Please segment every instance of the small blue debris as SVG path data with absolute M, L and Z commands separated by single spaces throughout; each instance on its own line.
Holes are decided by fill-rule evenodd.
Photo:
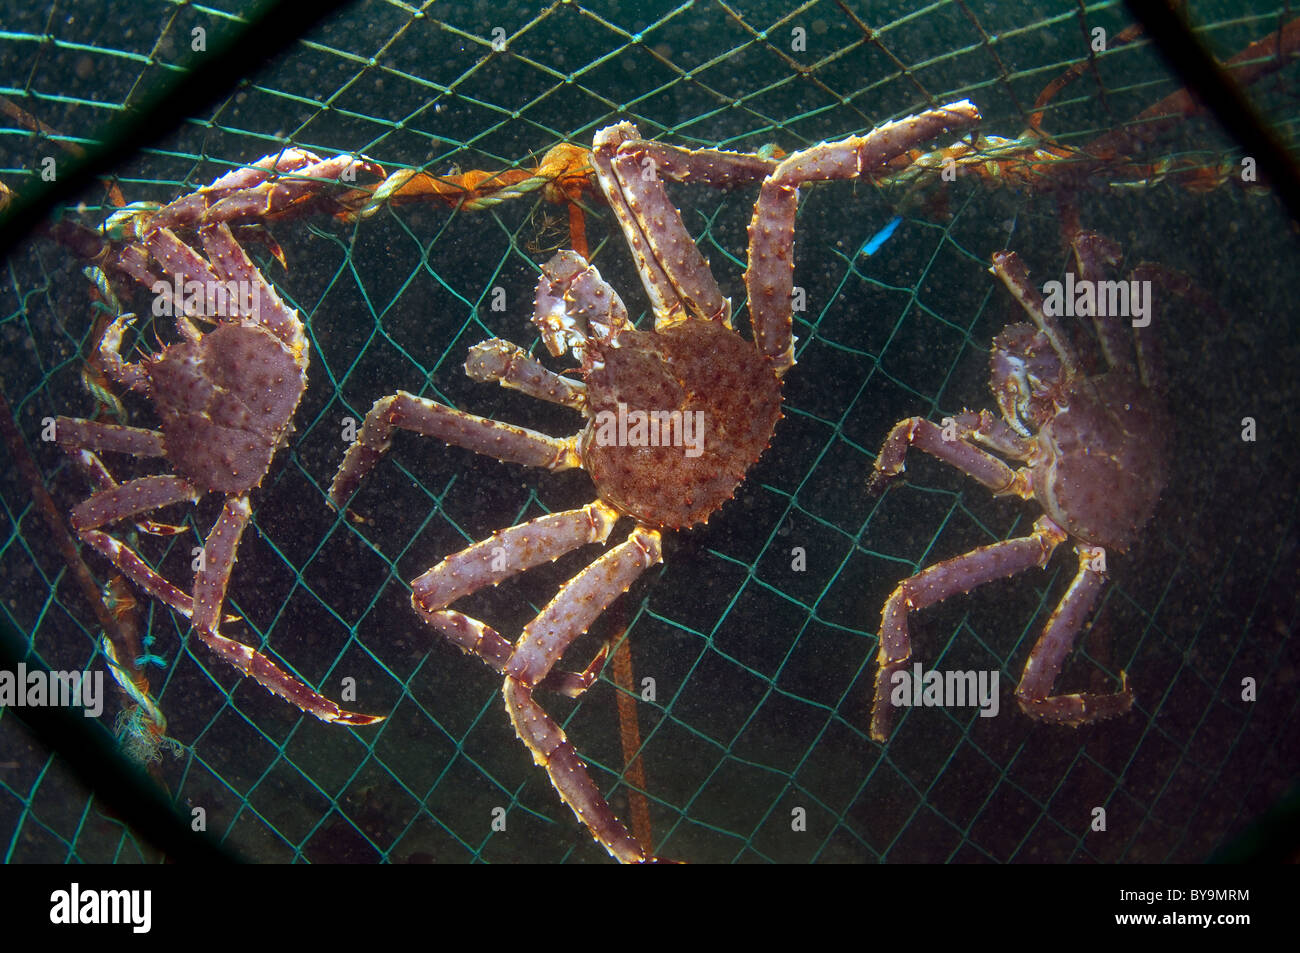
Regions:
M 861 250 L 861 254 L 871 257 L 892 236 L 902 221 L 902 216 L 895 216 L 869 240 L 865 243 Z

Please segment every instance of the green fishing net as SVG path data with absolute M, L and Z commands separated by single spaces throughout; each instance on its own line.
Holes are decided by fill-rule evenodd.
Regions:
M 1296 334 L 1294 225 L 1265 184 L 1242 184 L 1240 150 L 1205 113 L 1173 122 L 1132 158 L 1233 173 L 1207 181 L 1100 169 L 1083 180 L 1001 181 L 994 166 L 933 190 L 840 182 L 803 189 L 796 233 L 796 359 L 771 447 L 708 526 L 665 536 L 664 555 L 570 650 L 564 667 L 580 668 L 607 640 L 628 645 L 634 681 L 621 689 L 609 668 L 579 701 L 539 691 L 623 820 L 646 803 L 654 852 L 685 861 L 1198 861 L 1227 846 L 1290 788 L 1297 766 Z M 344 430 L 379 397 L 404 389 L 473 413 L 563 436 L 578 430 L 577 414 L 464 376 L 466 349 L 498 335 L 549 361 L 529 320 L 539 264 L 569 241 L 567 211 L 536 192 L 480 209 L 435 202 L 381 207 L 351 223 L 324 216 L 274 223 L 249 252 L 307 324 L 312 364 L 295 431 L 259 491 L 228 590 L 226 634 L 260 648 L 334 699 L 355 678 L 355 709 L 389 717 L 359 730 L 325 725 L 241 678 L 190 634 L 184 618 L 135 591 L 144 671 L 170 740 L 140 756 L 185 815 L 201 807 L 207 829 L 241 857 L 259 861 L 598 861 L 606 858 L 514 736 L 500 699 L 500 677 L 423 625 L 410 608 L 409 581 L 445 556 L 499 529 L 594 499 L 585 473 L 544 474 L 403 433 L 342 515 L 324 497 L 345 448 Z M 958 98 L 975 101 L 987 135 L 1020 137 L 1042 89 L 1077 63 L 1081 74 L 1047 102 L 1041 126 L 1063 150 L 1085 146 L 1180 87 L 1147 38 L 1113 42 L 1132 22 L 1121 3 L 961 3 L 412 3 L 371 1 L 342 8 L 110 171 L 124 201 L 166 201 L 288 145 L 446 176 L 533 166 L 558 142 L 586 145 L 603 125 L 630 118 L 645 137 L 692 148 L 797 150 Z M 993 250 L 1017 249 L 1039 283 L 1067 270 L 1061 218 L 1072 206 L 1083 224 L 1119 241 L 1130 264 L 1149 259 L 1187 273 L 1216 307 L 1179 301 L 1159 318 L 1176 452 L 1156 516 L 1129 553 L 1109 555 L 1109 582 L 1058 683 L 1058 690 L 1112 692 L 1126 670 L 1137 699 L 1130 715 L 1076 730 L 1035 723 L 1018 712 L 1013 686 L 1077 565 L 1067 545 L 1048 564 L 913 615 L 914 658 L 930 668 L 1000 672 L 998 716 L 956 706 L 908 711 L 885 746 L 867 737 L 881 606 L 899 581 L 930 564 L 1030 531 L 1038 506 L 1001 498 L 921 453 L 909 457 L 907 481 L 874 498 L 865 489 L 875 454 L 895 421 L 995 406 L 987 381 L 991 338 L 1024 314 L 986 270 Z M 112 128 L 248 27 L 259 12 L 241 2 L 29 5 L 9 1 L 0 20 L 0 181 L 22 197 L 47 187 L 42 171 L 102 145 Z M 91 492 L 82 473 L 41 433 L 47 417 L 111 415 L 82 380 L 102 309 L 70 248 L 33 233 L 5 261 L 0 283 L 0 381 L 41 485 L 64 513 Z M 158 853 L 30 736 L 15 709 L 0 712 L 0 854 L 6 861 L 156 861 Z M 0 468 L 0 613 L 29 639 L 30 658 L 57 670 L 109 670 L 99 626 L 17 465 Z M 741 277 L 756 190 L 668 189 L 749 335 Z M 510 638 L 600 550 L 590 546 L 462 602 Z M 1286 7 L 1249 2 L 1187 4 L 1200 43 L 1223 60 L 1286 25 Z M 191 557 L 221 508 L 218 495 L 158 515 L 185 528 L 168 538 L 114 529 L 161 572 L 188 589 Z M 596 263 L 646 327 L 646 301 L 610 210 L 589 194 L 584 215 Z M 1246 91 L 1276 137 L 1293 145 L 1298 118 L 1295 51 L 1273 47 L 1278 67 Z M 147 732 L 106 678 L 102 731 L 117 729 L 124 753 Z M 57 210 L 61 219 L 98 227 L 114 209 L 106 181 Z M 617 696 L 634 695 L 639 776 L 629 771 Z M 148 402 L 125 395 L 122 423 L 157 426 Z M 157 472 L 160 463 L 105 456 L 121 477 Z M 137 346 L 149 350 L 172 329 L 141 317 Z M 110 577 L 107 561 L 80 546 L 97 585 Z M 870 255 L 861 252 L 899 214 L 903 221 Z

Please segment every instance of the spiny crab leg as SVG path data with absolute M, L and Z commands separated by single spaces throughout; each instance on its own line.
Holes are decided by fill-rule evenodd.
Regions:
M 543 766 L 560 797 L 614 858 L 624 863 L 640 863 L 651 859 L 615 816 L 575 750 L 555 721 L 532 699 L 533 689 L 543 680 L 574 639 L 589 628 L 594 620 L 649 567 L 662 561 L 660 532 L 637 526 L 623 543 L 613 548 L 564 585 L 550 603 L 525 628 L 505 669 L 503 695 L 513 726 L 539 765 Z
M 981 483 L 996 494 L 1013 494 L 1028 498 L 1033 492 L 1011 467 L 989 453 L 964 441 L 970 430 L 957 434 L 957 439 L 945 439 L 943 429 L 924 418 L 911 417 L 897 423 L 886 439 L 878 456 L 868 486 L 868 493 L 881 493 L 886 484 L 905 469 L 905 456 L 909 447 L 914 446 L 951 465 Z
M 165 451 L 161 434 L 155 430 L 70 418 L 59 417 L 56 423 L 56 437 L 62 447 L 77 450 L 94 450 L 124 453 L 140 457 L 162 457 Z
M 586 386 L 582 381 L 564 377 L 551 371 L 530 357 L 517 345 L 494 337 L 470 348 L 465 365 L 466 374 L 473 380 L 481 382 L 495 382 L 533 397 L 581 411 L 586 407 Z
M 790 298 L 793 287 L 793 246 L 799 187 L 807 182 L 864 177 L 882 170 L 888 161 L 938 136 L 974 125 L 981 119 L 975 104 L 964 100 L 883 125 L 868 134 L 816 145 L 785 158 L 765 181 L 749 227 L 749 264 L 744 277 L 757 347 L 773 362 L 779 375 L 794 364 L 790 326 Z
M 599 131 L 594 139 L 592 161 L 601 188 L 619 222 L 652 305 L 657 331 L 694 317 L 720 321 L 730 329 L 731 304 L 724 298 L 707 264 L 683 224 L 680 213 L 672 203 L 652 164 L 633 150 L 640 142 L 639 132 L 632 123 L 623 122 Z
M 1084 371 L 1068 341 L 1060 322 L 1045 312 L 1043 299 L 1037 288 L 1030 282 L 1027 270 L 1015 252 L 1001 251 L 993 254 L 990 271 L 998 277 L 1037 326 L 1047 337 L 1069 375 L 1084 376 Z
M 351 185 L 358 171 L 383 176 L 382 168 L 368 160 L 343 153 L 323 160 L 306 150 L 288 149 L 279 154 L 266 156 L 254 163 L 226 174 L 208 186 L 181 198 L 160 210 L 149 219 L 147 228 L 179 228 L 221 222 L 235 223 L 262 220 L 271 215 L 282 213 L 299 201 L 317 196 L 323 184 L 345 182 Z M 277 173 L 278 178 L 270 180 L 271 173 Z
M 967 592 L 986 583 L 1014 575 L 1033 566 L 1045 566 L 1056 548 L 1068 535 L 1045 516 L 1036 521 L 1032 535 L 988 545 L 929 567 L 903 581 L 887 599 L 882 614 L 878 667 L 870 732 L 873 739 L 882 743 L 888 739 L 893 719 L 893 673 L 905 669 L 911 658 L 911 645 L 907 622 L 908 614 L 935 604 L 953 595 Z
M 618 518 L 617 511 L 598 501 L 582 508 L 544 516 L 493 534 L 487 538 L 449 556 L 412 582 L 412 604 L 417 613 L 464 651 L 478 657 L 497 672 L 502 672 L 515 648 L 491 626 L 447 607 L 461 598 L 586 545 L 605 542 Z M 575 698 L 594 681 L 604 656 L 604 650 L 583 673 L 551 672 L 544 683 L 549 687 Z
M 1080 563 L 1075 578 L 1053 613 L 1030 653 L 1017 690 L 1018 704 L 1027 715 L 1051 723 L 1073 726 L 1126 714 L 1131 709 L 1134 697 L 1125 672 L 1121 672 L 1121 688 L 1112 694 L 1082 693 L 1051 695 L 1051 690 L 1066 658 L 1105 581 L 1105 575 L 1093 568 L 1097 554 L 1092 546 L 1075 546 Z
M 557 471 L 582 466 L 575 447 L 576 438 L 560 439 L 523 428 L 465 413 L 400 390 L 396 395 L 378 399 L 368 413 L 354 443 L 350 445 L 330 488 L 329 499 L 337 509 L 345 503 L 365 476 L 391 445 L 393 430 L 402 429 L 441 439 L 448 443 L 502 460 Z
M 223 281 L 235 281 L 252 290 L 257 322 L 275 335 L 306 366 L 309 350 L 303 324 L 296 311 L 286 306 L 272 285 L 252 262 L 227 225 L 223 222 L 216 225 L 209 225 L 199 230 L 205 250 L 216 272 Z
M 196 576 L 194 599 L 145 564 L 131 549 L 95 527 L 173 503 L 198 500 L 199 493 L 183 479 L 169 474 L 137 479 L 91 496 L 73 509 L 70 521 L 82 539 L 109 559 L 127 577 L 148 594 L 190 619 L 199 638 L 223 659 L 279 697 L 328 722 L 359 726 L 375 723 L 383 718 L 346 711 L 248 646 L 218 634 L 218 618 L 238 544 L 251 513 L 246 495 L 228 499 L 204 546 L 202 568 Z
M 188 618 L 193 614 L 192 598 L 152 569 L 130 549 L 97 527 L 177 502 L 194 502 L 201 496 L 194 487 L 181 478 L 171 475 L 158 475 L 138 479 L 97 492 L 76 506 L 70 514 L 70 523 L 81 538 L 104 555 L 126 576 L 142 589 Z M 61 429 L 69 422 L 61 418 L 56 426 Z
M 1121 259 L 1120 247 L 1110 239 L 1095 233 L 1083 231 L 1074 235 L 1071 244 L 1080 278 L 1096 285 L 1105 278 L 1107 266 L 1117 266 Z M 1132 375 L 1135 371 L 1130 353 L 1127 337 L 1119 325 L 1118 316 L 1100 313 L 1103 309 L 1094 307 L 1091 319 L 1106 363 L 1109 368 Z
M 258 187 L 273 173 L 294 172 L 320 160 L 314 154 L 294 148 L 264 157 L 251 164 L 233 170 L 221 176 L 209 185 L 181 197 L 159 210 L 150 221 L 150 226 L 174 228 L 191 226 L 200 222 L 205 212 L 215 203 L 236 192 Z
M 220 635 L 217 630 L 218 614 L 222 605 L 241 536 L 252 515 L 248 498 L 246 494 L 227 499 L 220 515 L 205 543 L 203 567 L 196 576 L 193 621 L 194 631 L 212 650 L 245 675 L 252 678 L 269 691 L 326 722 L 358 726 L 374 724 L 384 717 L 346 711 L 281 668 L 263 654 L 242 643 Z
M 779 161 L 751 154 L 708 149 L 691 150 L 652 140 L 639 140 L 634 148 L 643 156 L 652 161 L 656 172 L 681 183 L 701 184 L 719 188 L 737 188 L 760 183 L 777 168 Z

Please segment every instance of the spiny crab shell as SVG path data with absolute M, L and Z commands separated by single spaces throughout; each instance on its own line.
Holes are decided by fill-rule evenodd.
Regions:
M 173 343 L 145 363 L 167 457 L 174 470 L 192 484 L 223 493 L 241 493 L 258 486 L 268 471 L 273 456 L 292 429 L 291 419 L 306 387 L 306 356 L 296 356 L 285 343 L 260 325 L 220 324 L 199 340 Z
M 643 525 L 679 530 L 705 521 L 733 496 L 749 467 L 765 452 L 780 414 L 781 381 L 753 345 L 718 322 L 691 321 L 652 332 L 637 331 L 628 325 L 623 302 L 596 270 L 573 252 L 562 251 L 543 267 L 534 319 L 553 354 L 571 347 L 582 362 L 580 371 L 587 385 L 587 425 L 578 442 L 583 466 L 592 477 L 600 498 Z M 627 413 L 651 410 L 663 420 L 699 427 L 699 450 L 684 452 L 682 445 L 627 445 L 629 441 L 602 441 L 600 422 L 625 420 Z
M 1065 369 L 1046 335 L 1027 322 L 1012 324 L 995 337 L 989 383 L 1006 421 L 1015 429 L 1034 436 L 1034 452 L 1029 461 L 1034 496 L 1054 522 L 1077 540 L 1125 553 L 1153 514 L 1166 477 L 1170 423 L 1166 409 L 1134 375 L 1122 369 L 1085 377 Z

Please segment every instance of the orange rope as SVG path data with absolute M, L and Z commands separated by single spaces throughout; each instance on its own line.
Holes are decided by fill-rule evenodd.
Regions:
M 622 629 L 615 638 L 616 647 L 613 652 L 612 665 L 613 679 L 622 691 L 616 692 L 620 726 L 620 737 L 624 760 L 627 765 L 625 777 L 629 783 L 628 794 L 630 824 L 633 836 L 643 845 L 651 845 L 653 841 L 648 801 L 642 792 L 647 789 L 643 764 L 640 757 L 641 741 L 637 716 L 635 686 L 629 643 Z

